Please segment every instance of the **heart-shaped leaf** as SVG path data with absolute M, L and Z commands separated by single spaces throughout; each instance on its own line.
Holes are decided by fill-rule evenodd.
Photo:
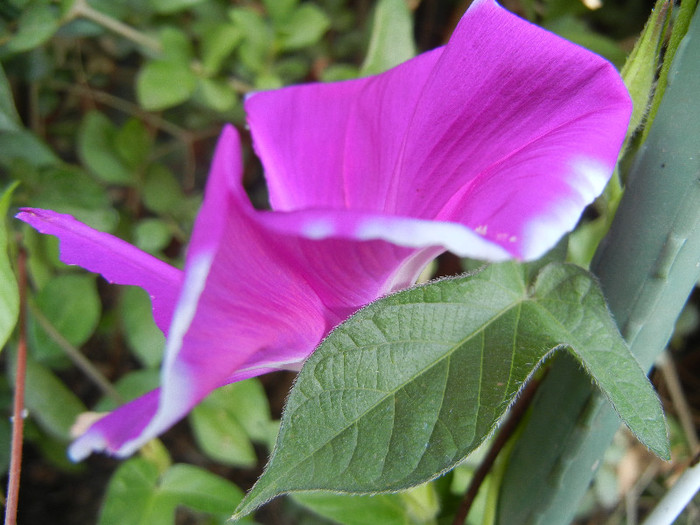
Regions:
M 635 435 L 658 455 L 668 456 L 667 434 L 661 406 L 653 388 L 619 334 L 594 277 L 577 266 L 553 262 L 535 273 L 533 266 L 503 263 L 469 276 L 439 281 L 392 295 L 369 305 L 331 333 L 305 364 L 289 397 L 275 451 L 263 475 L 240 505 L 234 518 L 243 516 L 275 496 L 292 491 L 329 490 L 351 493 L 373 493 L 400 490 L 430 480 L 458 464 L 492 432 L 526 381 L 551 352 L 566 347 L 581 361 Z

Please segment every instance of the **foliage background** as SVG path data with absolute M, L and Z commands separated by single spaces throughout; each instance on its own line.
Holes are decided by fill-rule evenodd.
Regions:
M 2 189 L 19 180 L 12 197 L 11 211 L 20 206 L 44 207 L 71 214 L 98 229 L 113 233 L 178 266 L 199 204 L 215 137 L 225 121 L 244 127 L 241 99 L 251 90 L 272 88 L 299 82 L 341 80 L 382 68 L 382 61 L 366 61 L 376 3 L 369 0 L 118 0 L 5 0 L 0 3 L 0 155 Z M 119 289 L 58 261 L 56 242 L 12 221 L 11 254 L 23 246 L 29 254 L 28 380 L 25 461 L 20 494 L 20 523 L 119 523 L 129 511 L 115 495 L 102 504 L 109 479 L 120 480 L 134 491 L 122 496 L 133 511 L 145 500 L 155 514 L 151 518 L 168 524 L 178 501 L 188 504 L 177 511 L 178 523 L 221 522 L 255 480 L 265 462 L 293 375 L 280 372 L 218 391 L 179 424 L 138 459 L 123 463 L 99 455 L 75 466 L 64 457 L 75 416 L 87 410 L 107 410 L 157 385 L 163 338 L 150 319 L 147 297 L 137 289 Z M 507 0 L 502 3 L 518 14 L 604 55 L 621 68 L 654 2 L 607 0 L 595 11 L 580 0 Z M 638 491 L 633 504 L 643 512 L 660 493 L 672 467 L 656 464 L 620 435 L 582 513 L 583 519 L 616 523 L 631 512 L 620 495 Z M 405 495 L 376 497 L 361 504 L 390 523 L 431 523 L 450 514 L 463 491 L 473 467 L 471 461 L 444 478 Z M 453 0 L 412 0 L 405 2 L 415 21 L 415 43 L 393 40 L 395 56 L 404 58 L 444 43 L 469 2 Z M 275 501 L 255 517 L 260 523 L 323 523 L 328 508 L 340 508 L 346 523 L 357 500 L 348 505 L 335 497 L 303 496 Z M 674 353 L 697 426 L 700 387 L 693 375 L 699 364 L 696 297 L 681 318 L 674 341 Z M 0 419 L 0 469 L 7 470 L 15 336 L 1 355 L 8 376 L 0 378 L 0 408 L 7 417 Z M 254 204 L 265 207 L 266 197 L 260 166 L 246 137 L 246 184 Z M 388 14 L 381 29 L 390 32 L 402 19 L 395 2 L 383 2 Z M 690 454 L 679 424 L 672 420 L 679 465 Z M 644 487 L 624 477 L 633 469 L 642 469 L 649 479 Z M 445 256 L 438 272 L 454 273 L 454 261 Z M 213 501 L 206 493 L 224 494 L 232 501 Z M 196 472 L 169 467 L 181 463 L 197 466 Z M 180 479 L 199 479 L 200 490 Z

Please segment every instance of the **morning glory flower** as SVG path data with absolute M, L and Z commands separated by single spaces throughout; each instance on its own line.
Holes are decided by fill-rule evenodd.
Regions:
M 72 444 L 69 452 L 76 461 L 100 449 L 119 456 L 127 456 L 182 418 L 212 390 L 225 384 L 274 370 L 298 367 L 329 331 L 361 307 L 383 295 L 410 286 L 427 263 L 444 250 L 489 261 L 538 258 L 575 226 L 583 210 L 603 189 L 612 173 L 632 107 L 619 75 L 607 61 L 505 11 L 492 0 L 477 0 L 464 16 L 446 46 L 421 55 L 381 75 L 338 83 L 295 86 L 251 95 L 244 104 L 255 146 L 264 166 L 272 211 L 255 211 L 241 184 L 242 166 L 237 130 L 226 126 L 216 148 L 202 206 L 195 223 L 183 272 L 112 236 L 98 232 L 68 216 L 45 210 L 25 209 L 17 216 L 42 232 L 60 237 L 62 260 L 101 274 L 110 282 L 140 286 L 150 293 L 155 321 L 167 336 L 160 388 L 102 418 Z

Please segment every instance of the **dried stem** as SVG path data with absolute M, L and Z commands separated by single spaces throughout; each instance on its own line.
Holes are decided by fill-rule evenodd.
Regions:
M 26 253 L 20 248 L 18 254 L 18 270 L 19 306 L 18 329 L 19 336 L 16 362 L 12 428 L 12 434 L 8 489 L 5 514 L 5 525 L 15 525 L 17 518 L 18 499 L 21 469 L 24 419 L 24 396 L 25 390 L 27 350 L 26 339 L 26 319 L 25 315 L 26 301 Z

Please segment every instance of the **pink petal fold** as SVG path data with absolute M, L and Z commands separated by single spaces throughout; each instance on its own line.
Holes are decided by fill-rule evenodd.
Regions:
M 75 460 L 99 449 L 124 457 L 173 425 L 214 388 L 276 369 L 298 367 L 330 330 L 362 306 L 387 293 L 408 287 L 432 258 L 447 249 L 463 256 L 492 260 L 538 258 L 575 225 L 585 206 L 601 192 L 612 172 L 632 106 L 619 76 L 608 62 L 503 10 L 492 0 L 476 0 L 445 47 L 424 54 L 381 75 L 340 83 L 297 86 L 251 95 L 245 103 L 255 147 L 264 165 L 273 211 L 254 211 L 243 188 L 240 143 L 236 129 L 226 127 L 217 145 L 203 204 L 193 230 L 183 273 L 113 237 L 91 229 L 66 216 L 42 210 L 25 210 L 17 216 L 37 229 L 60 237 L 63 261 L 100 273 L 113 282 L 142 286 L 151 294 L 157 324 L 168 334 L 159 389 L 124 406 L 94 424 L 69 450 Z
M 535 259 L 551 248 L 564 233 L 573 229 L 584 207 L 600 194 L 612 173 L 631 111 L 630 99 L 614 67 L 599 57 L 503 10 L 493 0 L 479 0 L 467 11 L 447 45 L 378 76 L 334 85 L 303 85 L 249 96 L 245 106 L 257 150 L 265 167 L 274 210 L 345 209 L 432 220 L 454 221 L 466 226 L 519 259 Z

